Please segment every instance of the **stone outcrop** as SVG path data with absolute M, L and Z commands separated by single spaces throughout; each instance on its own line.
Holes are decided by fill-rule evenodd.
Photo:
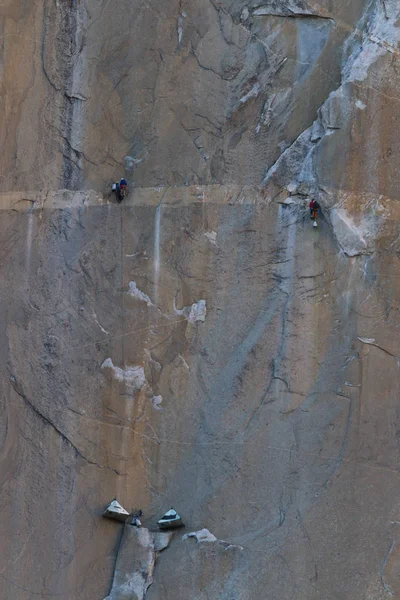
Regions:
M 153 582 L 153 574 L 156 560 L 159 553 L 169 546 L 173 533 L 151 533 L 148 529 L 129 525 L 125 525 L 121 541 L 119 545 L 111 591 L 105 600 L 144 600 L 148 589 Z
M 345 41 L 341 85 L 329 95 L 318 111 L 318 116 L 314 123 L 298 137 L 267 172 L 264 183 L 272 189 L 276 183 L 278 190 L 289 186 L 299 194 L 318 196 L 329 211 L 332 228 L 340 245 L 349 256 L 371 252 L 374 248 L 375 238 L 380 237 L 381 211 L 380 202 L 382 195 L 397 198 L 398 193 L 389 174 L 395 167 L 392 158 L 393 148 L 383 154 L 374 154 L 384 132 L 373 119 L 365 147 L 354 147 L 353 139 L 365 124 L 371 121 L 370 109 L 373 105 L 377 115 L 383 108 L 377 108 L 382 87 L 386 86 L 389 66 L 399 51 L 400 31 L 398 24 L 399 14 L 397 2 L 378 2 L 369 4 L 358 23 L 355 30 Z M 385 91 L 382 100 L 386 99 L 390 102 L 398 102 L 394 90 L 393 95 Z M 367 104 L 362 100 L 369 91 L 375 96 L 373 103 Z M 367 171 L 361 181 L 358 177 L 367 163 Z M 396 90 L 398 83 L 395 78 L 390 84 Z M 379 169 L 383 169 L 389 176 L 380 176 Z M 374 161 L 368 160 L 372 153 L 375 157 Z
M 217 543 L 223 545 L 227 550 L 235 548 L 242 550 L 244 550 L 244 548 L 240 546 L 230 544 L 223 540 L 218 540 L 208 529 L 204 528 L 198 531 L 185 534 L 182 538 L 184 540 L 188 539 L 193 538 L 199 543 Z
M 400 596 L 398 515 L 399 383 L 399 138 L 398 134 L 400 11 L 397 0 L 316 0 L 173 0 L 166 2 L 127 0 L 5 0 L 0 7 L 2 45 L 0 51 L 0 282 L 0 453 L 1 539 L 0 600 L 30 600 L 34 598 L 183 600 L 198 598 L 247 600 L 255 598 L 383 600 Z M 158 519 L 171 505 L 183 516 L 189 539 L 179 533 L 158 557 L 166 539 L 154 532 Z M 131 513 L 143 508 L 142 529 L 100 518 L 105 506 L 114 497 Z M 119 205 L 110 185 L 124 175 L 129 181 L 129 196 Z M 313 195 L 323 208 L 318 229 L 312 228 L 307 205 Z

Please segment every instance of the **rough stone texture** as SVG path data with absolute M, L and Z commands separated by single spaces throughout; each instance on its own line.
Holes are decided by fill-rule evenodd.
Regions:
M 204 528 L 199 531 L 187 533 L 182 536 L 182 540 L 193 538 L 199 543 L 204 543 L 202 542 L 211 543 L 217 543 L 223 545 L 227 549 L 231 549 L 235 548 L 237 549 L 244 550 L 244 548 L 240 546 L 234 545 L 224 541 L 225 540 L 218 540 L 208 529 Z
M 335 14 L 329 12 L 330 4 L 327 0 L 310 5 L 303 2 L 291 2 L 310 15 L 301 14 L 301 18 L 287 18 L 269 14 L 240 21 L 243 8 L 248 7 L 250 16 L 259 3 L 240 0 L 171 0 L 162 3 L 121 0 L 110 2 L 106 0 L 40 0 L 29 6 L 21 0 L 6 0 L 2 7 L 4 36 L 0 120 L 8 123 L 3 132 L 1 189 L 94 188 L 104 191 L 122 168 L 139 186 L 201 184 L 215 182 L 260 183 L 268 165 L 279 157 L 282 147 L 289 145 L 315 120 L 316 111 L 340 83 L 340 48 L 361 13 L 363 1 L 340 2 Z M 284 15 L 289 10 L 287 2 L 273 1 L 260 5 L 281 7 Z M 329 18 L 314 18 L 321 13 Z
M 105 600 L 144 600 L 148 589 L 153 581 L 153 576 L 154 568 L 158 552 L 163 550 L 168 547 L 173 534 L 169 533 L 152 533 L 146 528 L 140 528 L 129 525 L 125 525 L 124 531 L 122 537 L 118 550 L 112 586 L 110 593 Z
M 147 0 L 5 0 L 0 7 L 2 44 L 0 51 L 0 315 L 0 502 L 0 600 L 56 599 L 95 600 L 123 598 L 118 572 L 134 578 L 136 568 L 154 578 L 146 600 L 220 599 L 373 600 L 400 598 L 399 533 L 399 398 L 400 148 L 398 127 L 400 11 L 397 0 L 345 1 Z M 151 531 L 170 505 L 182 515 L 189 533 L 207 529 L 217 540 L 204 544 L 176 535 L 151 572 L 156 546 Z M 121 526 L 100 516 L 114 496 L 129 511 L 144 509 L 142 533 L 130 528 L 121 545 Z M 129 196 L 121 205 L 110 195 L 110 183 L 125 174 L 129 181 Z M 312 228 L 306 206 L 310 195 L 318 197 L 323 213 L 318 230 Z M 145 559 L 139 558 L 137 537 L 146 535 Z

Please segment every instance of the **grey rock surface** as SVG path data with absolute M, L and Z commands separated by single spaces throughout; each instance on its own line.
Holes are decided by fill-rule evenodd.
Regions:
M 346 1 L 172 0 L 168 2 L 129 0 L 4 0 L 0 7 L 0 163 L 0 502 L 0 600 L 50 599 L 243 600 L 383 600 L 400 597 L 399 540 L 399 274 L 400 270 L 399 79 L 400 8 L 396 0 Z M 157 520 L 168 506 L 175 506 L 195 540 L 177 534 L 154 562 L 168 540 L 155 533 Z M 143 528 L 125 527 L 100 515 L 114 497 L 131 513 L 143 508 Z M 130 194 L 120 205 L 111 193 L 111 183 L 126 175 Z M 309 197 L 317 198 L 322 208 L 318 230 L 313 230 L 308 210 Z
M 125 525 L 121 541 L 118 548 L 118 552 L 111 591 L 105 600 L 144 600 L 148 589 L 153 581 L 153 575 L 155 564 L 157 557 L 157 553 L 167 548 L 173 534 L 163 533 L 151 533 L 147 528 L 140 528 L 129 525 Z

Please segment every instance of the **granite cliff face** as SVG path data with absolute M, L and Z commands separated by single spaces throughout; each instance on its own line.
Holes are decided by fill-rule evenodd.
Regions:
M 0 7 L 0 120 L 1 392 L 0 396 L 1 600 L 64 598 L 68 600 L 165 600 L 210 599 L 383 600 L 400 597 L 400 495 L 399 312 L 400 236 L 399 173 L 400 7 L 397 0 L 263 0 L 146 0 L 5 0 Z M 105 506 L 115 496 L 127 510 L 144 510 L 142 530 L 101 518 Z M 155 532 L 157 519 L 173 505 L 187 525 L 172 536 Z M 124 175 L 129 179 L 129 197 L 119 205 L 110 192 L 111 182 Z M 317 197 L 323 209 L 319 229 L 312 228 L 306 206 L 309 196 Z

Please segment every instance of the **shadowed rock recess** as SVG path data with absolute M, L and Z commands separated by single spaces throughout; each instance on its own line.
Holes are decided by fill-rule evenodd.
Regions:
M 0 354 L 0 600 L 387 600 L 400 597 L 400 4 L 392 0 L 6 0 L 0 5 Z M 101 517 L 113 497 L 130 513 L 143 509 L 142 529 Z M 156 521 L 173 506 L 187 527 L 160 534 Z M 128 181 L 129 197 L 118 205 L 110 185 L 124 175 Z M 313 228 L 307 208 L 310 196 L 318 199 L 322 210 L 318 228 Z

